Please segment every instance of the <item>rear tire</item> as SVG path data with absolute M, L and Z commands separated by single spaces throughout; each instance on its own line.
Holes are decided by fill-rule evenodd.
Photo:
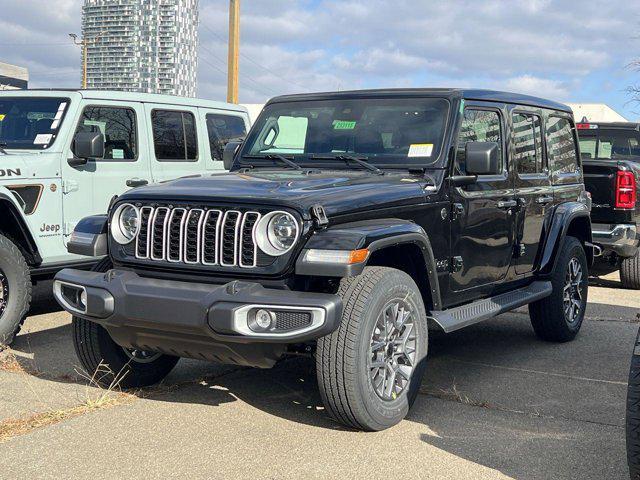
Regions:
M 559 253 L 557 263 L 551 277 L 553 290 L 550 296 L 529 305 L 529 312 L 533 328 L 537 336 L 545 341 L 564 342 L 573 340 L 581 328 L 587 303 L 588 283 L 588 267 L 584 249 L 579 240 L 573 237 L 567 236 Z
M 630 475 L 631 480 L 640 480 L 640 331 L 639 329 L 631 361 L 628 382 L 626 409 L 626 442 L 627 458 Z
M 20 249 L 7 237 L 0 235 L 0 349 L 11 344 L 19 331 L 29 311 L 32 294 L 32 286 L 29 267 Z
M 637 250 L 635 256 L 622 259 L 620 267 L 620 276 L 621 282 L 624 288 L 629 289 L 640 290 L 640 250 Z
M 74 346 L 78 357 L 87 374 L 103 387 L 108 388 L 120 387 L 125 388 L 132 388 L 148 386 L 158 383 L 168 375 L 178 361 L 178 357 L 135 350 L 127 350 L 115 343 L 111 338 L 106 329 L 95 323 L 73 316 L 72 323 Z M 105 272 L 112 268 L 112 264 L 109 258 L 105 258 L 94 267 L 93 271 Z
M 343 298 L 343 310 L 341 324 L 335 332 L 318 340 L 316 359 L 317 377 L 322 400 L 330 416 L 339 422 L 356 429 L 375 431 L 386 429 L 400 422 L 406 415 L 417 396 L 425 369 L 428 343 L 427 316 L 420 291 L 414 281 L 405 272 L 385 267 L 366 267 L 362 275 L 342 279 L 338 293 Z

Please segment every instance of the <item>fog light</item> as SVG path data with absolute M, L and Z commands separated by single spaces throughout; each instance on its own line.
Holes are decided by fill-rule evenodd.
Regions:
M 271 329 L 275 326 L 276 318 L 276 314 L 271 311 L 263 309 L 257 309 L 253 314 L 249 316 L 248 321 L 248 325 L 251 330 L 257 332 L 263 332 L 267 331 Z
M 83 289 L 80 294 L 80 300 L 81 306 L 85 308 L 86 311 L 87 305 L 87 294 L 85 289 Z

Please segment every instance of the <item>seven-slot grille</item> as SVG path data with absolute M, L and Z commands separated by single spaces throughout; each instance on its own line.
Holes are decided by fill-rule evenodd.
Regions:
M 141 227 L 135 243 L 135 258 L 176 263 L 209 265 L 213 266 L 253 268 L 257 266 L 258 249 L 254 240 L 254 231 L 261 216 L 259 212 L 249 211 L 172 207 L 160 207 L 142 206 L 140 210 Z

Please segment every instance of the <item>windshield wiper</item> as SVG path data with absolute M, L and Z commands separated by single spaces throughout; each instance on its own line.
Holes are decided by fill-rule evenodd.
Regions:
M 242 158 L 255 159 L 277 160 L 292 168 L 300 170 L 302 167 L 293 161 L 280 154 L 267 154 L 263 155 L 243 155 Z
M 316 159 L 329 159 L 342 160 L 346 162 L 354 162 L 366 169 L 379 175 L 383 175 L 385 173 L 383 171 L 374 165 L 368 162 L 368 157 L 364 156 L 360 156 L 337 154 L 339 155 L 313 155 L 309 158 Z
M 0 142 L 0 153 L 1 153 L 5 155 L 9 155 L 8 154 L 4 149 L 9 145 L 5 142 Z

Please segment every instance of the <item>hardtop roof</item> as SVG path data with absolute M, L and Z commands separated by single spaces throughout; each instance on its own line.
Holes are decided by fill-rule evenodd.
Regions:
M 7 90 L 0 92 L 0 95 L 15 96 L 36 96 L 39 94 L 45 94 L 45 96 L 53 96 L 57 94 L 67 96 L 73 95 L 92 100 L 106 100 L 125 101 L 196 107 L 242 112 L 246 113 L 247 109 L 240 105 L 217 101 L 194 98 L 169 95 L 135 92 L 130 92 L 111 90 L 67 89 L 23 89 L 19 90 Z
M 338 99 L 350 99 L 380 97 L 400 97 L 404 96 L 417 97 L 432 97 L 461 98 L 467 100 L 475 100 L 493 102 L 508 103 L 531 106 L 573 113 L 571 108 L 567 105 L 547 99 L 521 94 L 499 91 L 479 89 L 444 88 L 414 88 L 404 89 L 377 89 L 298 94 L 279 96 L 271 99 L 267 104 L 274 103 Z

